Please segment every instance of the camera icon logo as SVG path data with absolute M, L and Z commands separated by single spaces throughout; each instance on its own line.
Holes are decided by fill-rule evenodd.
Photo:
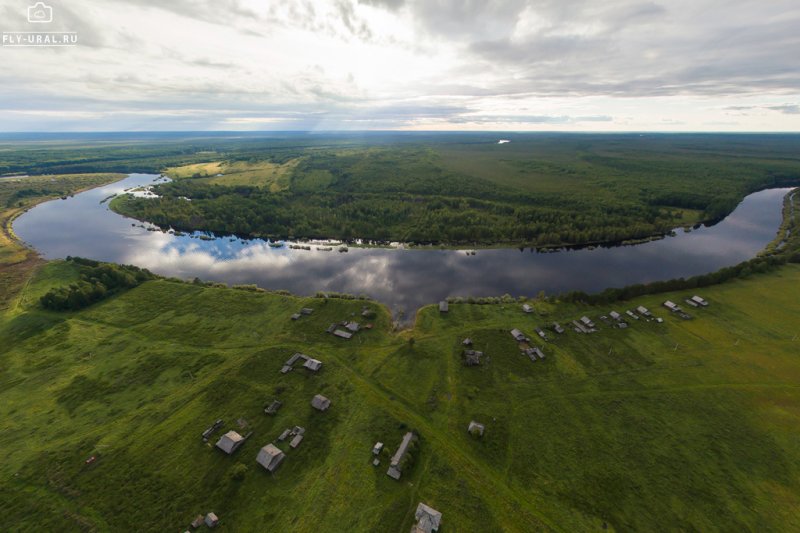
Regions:
M 36 2 L 35 4 L 27 8 L 27 14 L 28 22 L 33 23 L 50 23 L 53 19 L 53 11 L 52 7 L 47 5 L 43 2 Z

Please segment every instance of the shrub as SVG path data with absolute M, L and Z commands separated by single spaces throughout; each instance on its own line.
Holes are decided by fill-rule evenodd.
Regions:
M 86 259 L 69 257 L 68 261 L 79 265 L 79 281 L 68 286 L 53 288 L 40 299 L 41 304 L 47 309 L 56 310 L 77 310 L 88 306 L 109 296 L 127 289 L 137 286 L 143 282 L 155 278 L 153 274 L 146 270 L 133 266 L 109 264 Z
M 231 480 L 236 482 L 240 482 L 244 480 L 246 476 L 248 469 L 247 465 L 240 463 L 238 463 L 232 467 L 228 475 Z

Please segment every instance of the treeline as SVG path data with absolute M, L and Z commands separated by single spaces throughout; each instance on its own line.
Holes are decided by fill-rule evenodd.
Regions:
M 78 310 L 89 306 L 112 295 L 137 286 L 145 281 L 156 278 L 148 270 L 133 266 L 104 263 L 87 259 L 70 257 L 66 259 L 79 267 L 79 280 L 65 287 L 54 288 L 41 297 L 40 301 L 44 308 L 58 311 L 71 310 Z

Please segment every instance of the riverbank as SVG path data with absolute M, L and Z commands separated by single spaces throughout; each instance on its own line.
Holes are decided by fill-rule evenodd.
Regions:
M 792 237 L 793 230 L 796 235 L 798 230 L 795 218 L 795 213 L 800 207 L 800 187 L 788 193 L 785 197 L 782 212 L 782 222 L 780 227 L 774 240 L 769 243 L 759 255 L 760 256 L 773 254 L 780 250 L 787 245 Z
M 31 276 L 44 262 L 37 252 L 21 241 L 13 231 L 13 221 L 34 207 L 44 202 L 57 198 L 76 194 L 93 189 L 98 186 L 125 179 L 125 174 L 84 174 L 82 175 L 48 176 L 8 176 L 0 182 L 0 222 L 0 312 L 10 308 L 20 290 Z

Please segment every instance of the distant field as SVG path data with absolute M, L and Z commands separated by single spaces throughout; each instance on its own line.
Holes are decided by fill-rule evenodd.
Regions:
M 691 291 L 648 297 L 613 307 L 620 311 L 643 303 L 665 319 L 665 324 L 634 322 L 628 330 L 612 329 L 597 319 L 612 308 L 536 301 L 537 314 L 523 315 L 519 303 L 488 305 L 453 304 L 445 317 L 432 306 L 420 311 L 415 329 L 393 335 L 387 310 L 373 303 L 375 327 L 346 342 L 323 333 L 330 323 L 360 315 L 364 302 L 296 298 L 156 280 L 77 313 L 47 313 L 35 303 L 48 289 L 75 280 L 73 264 L 48 262 L 24 292 L 20 307 L 0 324 L 0 414 L 5 422 L 0 438 L 0 495 L 11 530 L 91 530 L 182 531 L 196 514 L 215 511 L 224 531 L 409 531 L 417 502 L 424 501 L 444 513 L 442 531 L 659 531 L 788 531 L 800 528 L 800 457 L 796 436 L 800 410 L 797 316 L 800 312 L 800 269 L 797 265 L 700 291 L 712 304 L 687 322 L 668 315 L 659 305 L 666 297 L 680 303 Z M 515 326 L 534 338 L 533 328 L 557 320 L 564 324 L 585 314 L 598 322 L 602 331 L 589 336 L 568 332 L 543 345 L 547 358 L 534 363 L 521 355 L 507 331 Z M 422 440 L 414 465 L 398 483 L 386 476 L 387 456 L 379 468 L 371 466 L 373 442 L 384 441 L 391 453 L 409 427 L 418 431 Z M 279 442 L 288 456 L 272 477 L 254 462 L 258 449 L 293 424 L 307 428 L 306 438 L 296 451 Z M 201 442 L 199 433 L 219 417 L 225 428 L 254 434 L 232 458 Z M 317 376 L 300 369 L 280 375 L 281 364 L 296 350 L 321 359 L 325 366 Z M 488 357 L 486 366 L 467 368 L 461 364 L 461 340 L 468 335 Z M 318 414 L 308 404 L 317 392 L 332 398 L 331 411 Z M 487 424 L 486 436 L 478 441 L 465 432 L 472 418 Z M 285 403 L 275 418 L 264 415 L 261 408 L 276 396 Z M 316 311 L 294 323 L 288 317 L 305 305 Z
M 289 187 L 290 177 L 299 160 L 294 159 L 284 163 L 278 164 L 267 161 L 261 161 L 256 163 L 244 162 L 220 162 L 196 164 L 170 168 L 164 171 L 167 176 L 177 179 L 194 178 L 197 183 L 232 186 L 242 185 L 265 188 L 272 192 L 278 192 Z

